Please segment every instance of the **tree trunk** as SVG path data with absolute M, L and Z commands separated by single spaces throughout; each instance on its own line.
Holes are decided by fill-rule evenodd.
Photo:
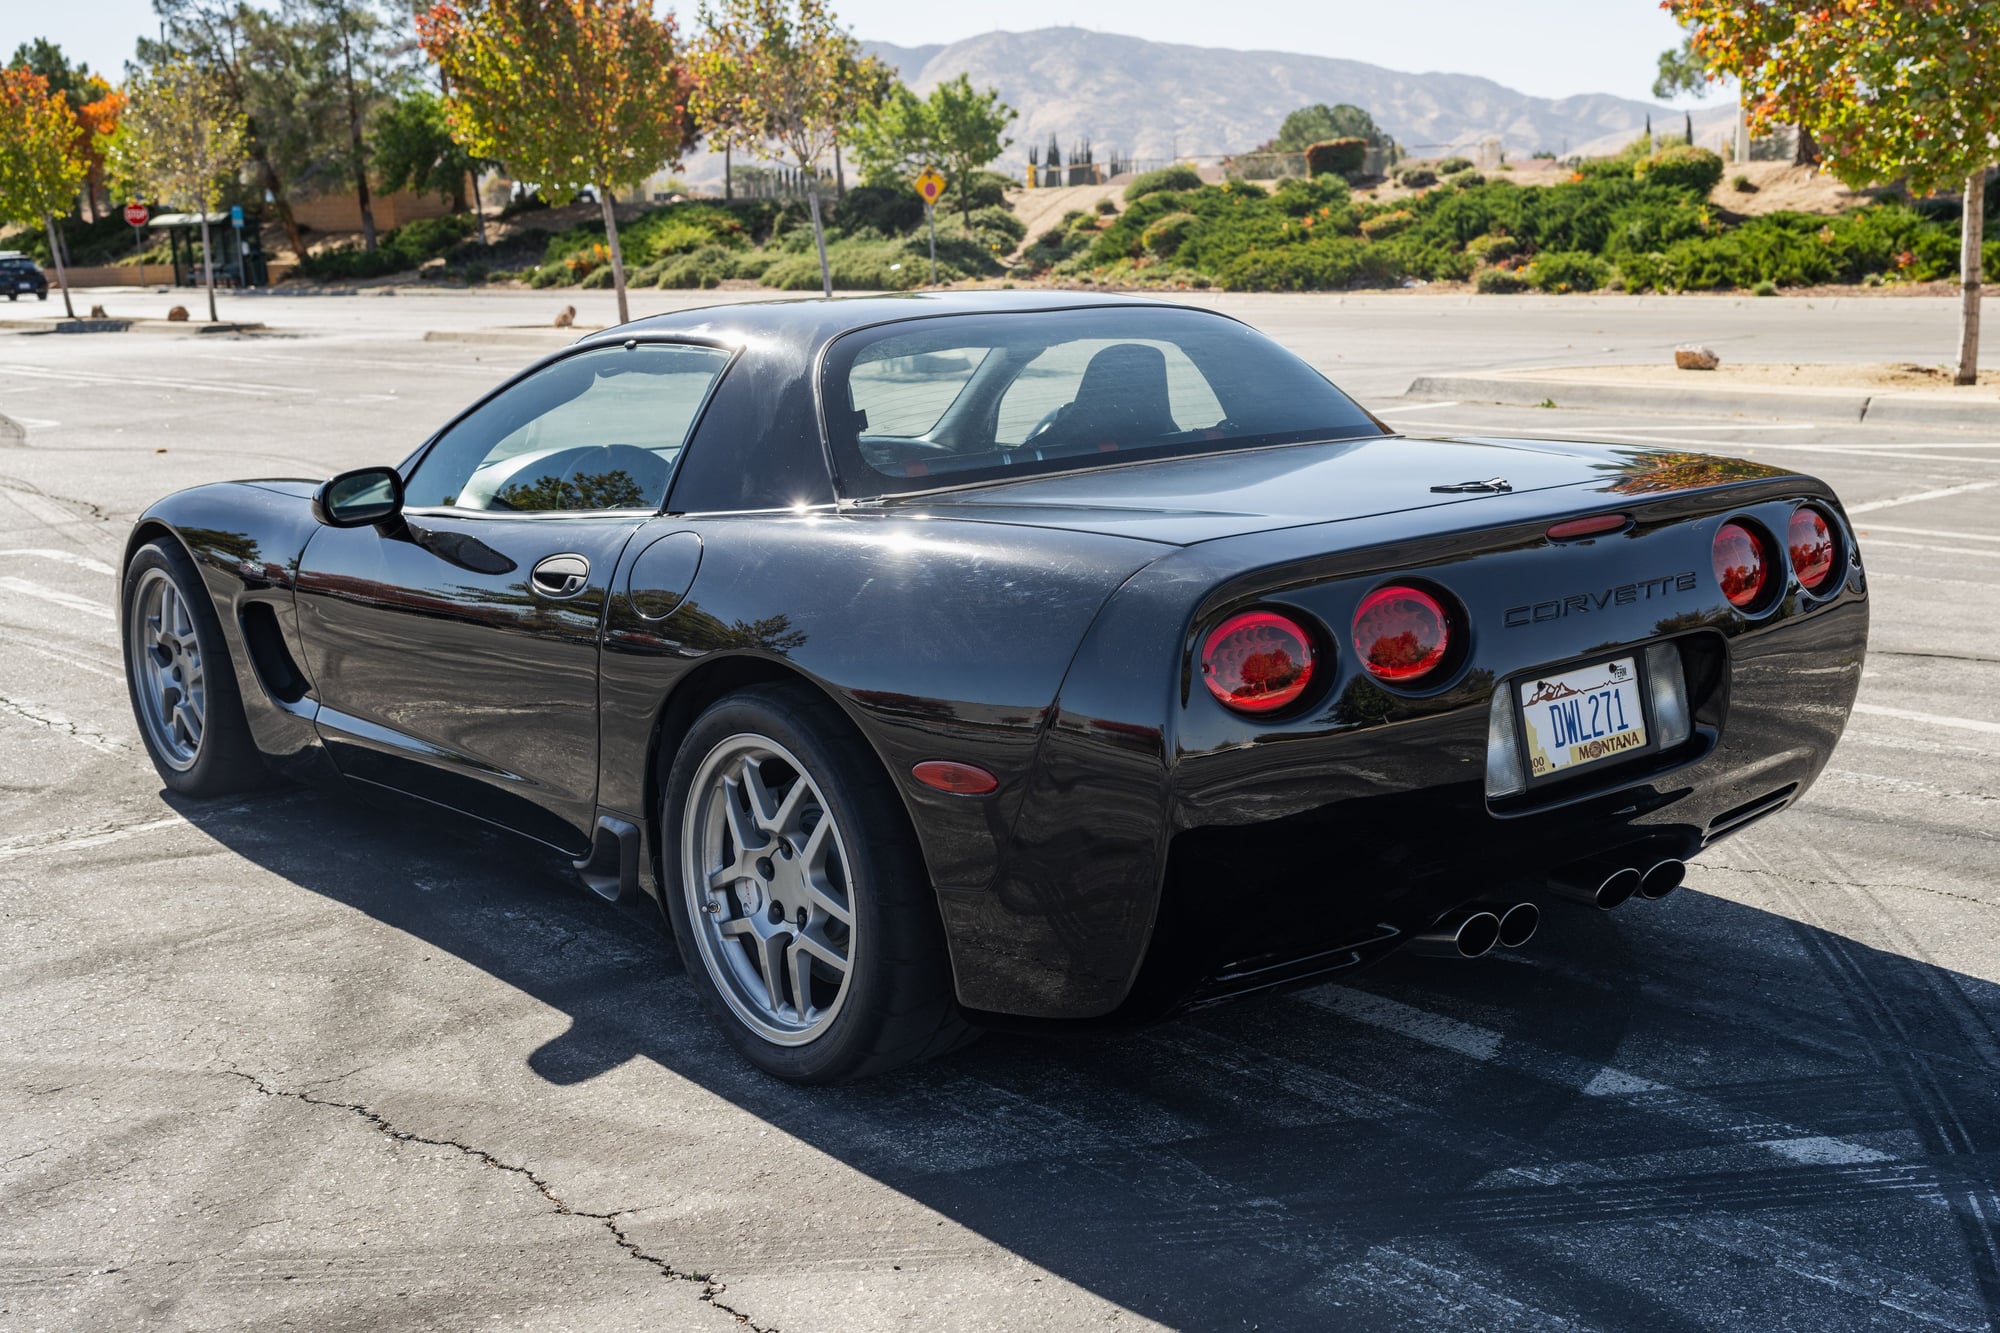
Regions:
M 1814 136 L 1806 126 L 1800 125 L 1797 129 L 1793 162 L 1794 166 L 1813 166 L 1819 162 L 1820 156 Z
M 830 270 L 815 179 L 807 176 L 807 193 L 817 252 L 822 274 L 823 296 L 830 297 L 832 293 Z
M 201 233 L 203 250 L 204 284 L 206 288 L 210 324 L 219 322 L 216 311 L 212 251 L 207 207 L 205 203 L 202 207 Z
M 489 247 L 480 189 L 479 172 L 475 170 L 471 172 L 472 184 L 472 201 L 477 225 L 479 242 L 482 247 Z
M 71 319 L 76 318 L 57 234 L 53 213 L 45 213 L 45 220 L 51 248 L 51 255 L 57 271 L 57 280 L 62 289 L 66 314 Z
M 725 203 L 732 202 L 733 198 L 731 174 L 731 145 L 725 142 L 724 147 L 724 197 Z
M 1980 167 L 1968 177 L 1964 193 L 1962 247 L 1962 317 L 1956 385 L 1977 384 L 1983 283 L 1983 229 L 1986 167 Z
M 597 188 L 606 229 L 608 247 L 610 251 L 618 313 L 618 323 L 623 324 L 630 321 L 628 306 L 626 280 L 611 191 L 608 185 L 600 184 Z
M 341 38 L 350 128 L 351 159 L 363 232 L 365 250 L 372 253 L 378 249 L 378 243 L 366 168 L 366 151 L 362 131 L 360 106 L 353 74 L 350 34 L 347 29 L 347 15 L 343 5 Z
M 836 176 L 836 199 L 844 199 L 845 192 L 844 173 L 839 145 L 837 141 L 833 144 L 833 154 Z
M 280 222 L 295 256 L 302 261 L 308 257 L 302 231 L 292 211 L 282 181 L 268 157 L 261 150 L 253 157 L 263 175 L 265 189 L 270 194 Z

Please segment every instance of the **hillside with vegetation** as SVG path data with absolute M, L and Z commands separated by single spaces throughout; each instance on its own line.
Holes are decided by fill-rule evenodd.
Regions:
M 1463 159 L 1406 165 L 1403 178 L 1423 185 L 1394 199 L 1371 198 L 1332 173 L 1264 185 L 1242 181 L 1205 183 L 1188 167 L 1149 173 L 1130 184 L 1116 213 L 1074 213 L 1036 238 L 1023 256 L 1029 270 L 1044 278 L 1081 283 L 1258 291 L 1337 290 L 1440 282 L 1469 283 L 1479 292 L 1678 292 L 1736 288 L 1760 291 L 1843 283 L 1875 286 L 1949 279 L 1957 269 L 1960 238 L 1956 203 L 1881 201 L 1833 215 L 1788 211 L 1741 214 L 1715 202 L 1726 169 L 1719 156 L 1678 144 L 1654 151 L 1642 140 L 1621 155 L 1580 163 L 1553 184 L 1516 185 L 1503 170 L 1483 174 Z M 2000 242 L 1985 248 L 1987 271 L 2000 274 Z

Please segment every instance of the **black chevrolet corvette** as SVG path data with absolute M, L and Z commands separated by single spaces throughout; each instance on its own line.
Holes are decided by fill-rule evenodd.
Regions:
M 1525 943 L 1550 898 L 1612 906 L 1670 892 L 1701 849 L 1798 799 L 1826 763 L 1857 692 L 1868 623 L 1861 559 L 1837 499 L 1821 481 L 1753 463 L 1645 448 L 1498 438 L 1400 437 L 1275 343 L 1221 314 L 1132 299 L 959 294 L 744 304 L 651 318 L 585 338 L 483 397 L 396 468 L 198 487 L 161 500 L 134 527 L 121 592 L 128 676 L 141 734 L 167 786 L 200 797 L 292 776 L 336 778 L 471 815 L 565 851 L 602 896 L 659 903 L 699 988 L 742 1053 L 773 1074 L 809 1082 L 855 1077 L 948 1050 L 983 1025 L 1136 1021 L 1340 973 L 1406 947 L 1469 955 Z

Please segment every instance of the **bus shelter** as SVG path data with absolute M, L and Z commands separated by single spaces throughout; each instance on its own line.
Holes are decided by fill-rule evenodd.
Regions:
M 207 214 L 209 242 L 214 252 L 214 280 L 219 287 L 267 287 L 269 279 L 267 261 L 261 247 L 259 219 L 253 214 L 245 215 L 241 225 L 234 225 L 230 211 Z M 166 232 L 174 274 L 173 285 L 201 287 L 205 282 L 201 250 L 203 214 L 175 213 L 155 216 L 147 225 Z

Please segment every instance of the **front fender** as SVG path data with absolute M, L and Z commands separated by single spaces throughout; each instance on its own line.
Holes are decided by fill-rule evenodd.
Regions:
M 285 481 L 211 483 L 175 493 L 150 506 L 136 522 L 126 545 L 126 565 L 139 546 L 164 536 L 179 542 L 193 559 L 220 622 L 249 727 L 258 750 L 281 771 L 303 778 L 320 776 L 326 766 L 311 719 L 316 705 L 304 688 L 303 653 L 296 622 L 293 589 L 299 557 L 317 526 L 309 510 L 313 481 Z M 266 615 L 278 638 L 262 638 L 253 654 L 250 633 L 267 634 L 251 621 Z M 296 677 L 284 678 L 287 665 Z

